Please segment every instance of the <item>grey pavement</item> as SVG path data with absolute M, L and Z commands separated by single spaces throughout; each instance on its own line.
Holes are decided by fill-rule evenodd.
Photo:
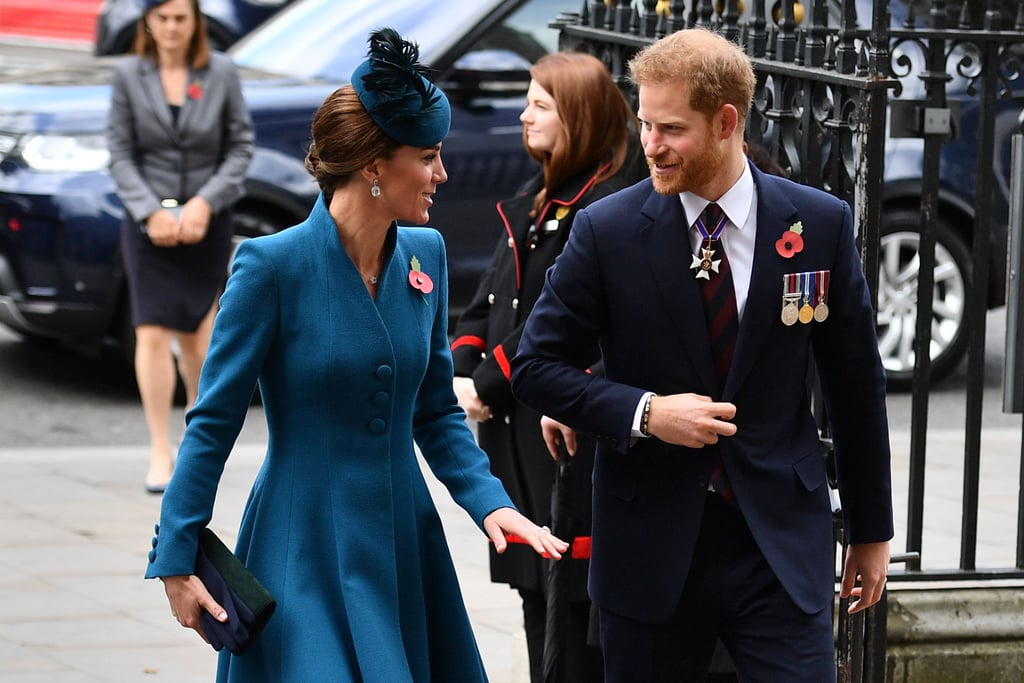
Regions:
M 119 683 L 132 681 L 207 682 L 215 678 L 216 654 L 192 632 L 181 628 L 171 616 L 160 582 L 143 580 L 152 528 L 158 515 L 160 498 L 143 492 L 144 446 L 105 448 L 0 448 L 0 629 L 0 680 L 4 683 Z M 428 476 L 444 523 L 485 663 L 493 683 L 516 683 L 529 680 L 517 595 L 505 586 L 489 583 L 485 537 L 438 483 Z M 229 544 L 233 544 L 243 505 L 263 454 L 260 445 L 238 445 L 227 463 L 211 525 Z
M 144 447 L 121 446 L 108 448 L 0 448 L 0 647 L 0 683 L 126 682 L 163 680 L 185 683 L 213 680 L 215 654 L 191 632 L 180 628 L 171 616 L 159 582 L 142 580 L 153 523 L 158 515 L 160 499 L 141 490 Z M 507 587 L 489 583 L 484 537 L 428 474 L 445 527 L 488 672 L 493 683 L 526 683 L 528 676 L 518 599 Z M 984 433 L 978 566 L 1012 566 L 1014 558 L 1016 487 L 1019 480 L 1020 428 L 995 426 Z M 957 567 L 959 545 L 962 436 L 942 429 L 930 431 L 924 568 Z M 233 541 L 248 489 L 263 455 L 259 443 L 240 443 L 227 464 L 212 525 L 226 540 Z M 897 525 L 896 550 L 902 549 L 904 526 L 907 432 L 893 432 Z

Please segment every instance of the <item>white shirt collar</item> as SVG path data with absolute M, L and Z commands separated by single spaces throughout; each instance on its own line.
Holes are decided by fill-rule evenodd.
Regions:
M 749 164 L 745 163 L 740 177 L 733 186 L 718 199 L 717 203 L 728 218 L 731 224 L 741 230 L 747 222 L 750 213 L 754 191 L 754 184 Z M 710 201 L 690 192 L 684 192 L 679 195 L 688 223 L 688 228 L 692 226 Z

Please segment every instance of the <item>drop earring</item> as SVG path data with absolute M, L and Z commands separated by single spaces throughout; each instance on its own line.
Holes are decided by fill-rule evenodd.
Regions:
M 370 191 L 371 196 L 375 198 L 379 197 L 381 194 L 381 189 L 379 185 L 379 180 L 374 177 Z

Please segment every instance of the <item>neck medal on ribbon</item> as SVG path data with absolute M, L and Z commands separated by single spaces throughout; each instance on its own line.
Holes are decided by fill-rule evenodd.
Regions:
M 718 273 L 721 259 L 713 259 L 715 251 L 712 247 L 719 239 L 728 221 L 728 217 L 723 213 L 714 229 L 709 231 L 705 225 L 702 218 L 697 219 L 695 226 L 702 239 L 707 240 L 700 249 L 700 255 L 693 255 L 690 269 L 696 270 L 695 278 L 709 280 L 711 272 Z

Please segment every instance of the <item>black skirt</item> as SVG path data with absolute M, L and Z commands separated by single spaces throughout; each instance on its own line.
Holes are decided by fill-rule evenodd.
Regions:
M 140 229 L 138 223 L 128 218 L 121 224 L 121 245 L 130 298 L 133 325 L 155 325 L 183 332 L 195 332 L 223 289 L 232 250 L 232 213 L 227 211 L 212 217 L 206 236 L 197 244 L 172 247 L 155 247 Z

